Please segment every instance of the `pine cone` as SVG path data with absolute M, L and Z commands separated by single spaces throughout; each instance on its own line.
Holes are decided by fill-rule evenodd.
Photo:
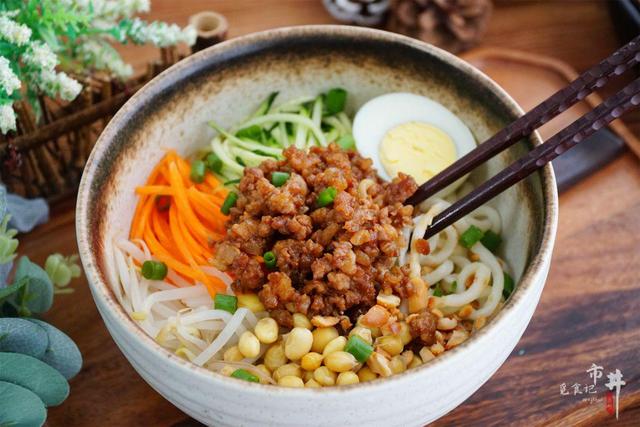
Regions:
M 476 44 L 484 34 L 492 11 L 492 5 L 491 0 L 391 0 L 390 16 L 387 26 L 389 30 L 411 36 L 433 44 L 455 53 L 469 48 Z
M 389 7 L 389 0 L 323 0 L 323 4 L 332 16 L 338 20 L 345 23 L 354 23 L 358 25 L 369 26 L 375 26 L 381 23 Z

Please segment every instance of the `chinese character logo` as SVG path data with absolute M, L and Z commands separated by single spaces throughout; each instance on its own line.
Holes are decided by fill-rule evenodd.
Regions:
M 619 369 L 616 369 L 614 373 L 609 373 L 607 376 L 610 381 L 604 385 L 609 388 L 612 392 L 615 388 L 615 407 L 616 419 L 618 419 L 619 404 L 619 400 L 620 388 L 626 384 L 626 382 L 622 380 L 623 375 Z
M 615 413 L 617 420 L 619 415 L 619 400 L 621 388 L 627 383 L 623 380 L 623 374 L 618 368 L 613 372 L 609 372 L 607 376 L 608 382 L 604 385 L 608 390 L 604 389 L 605 394 L 598 396 L 598 382 L 603 376 L 605 368 L 593 362 L 590 367 L 584 371 L 588 374 L 590 381 L 583 384 L 575 382 L 573 384 L 569 383 L 564 383 L 560 384 L 560 394 L 563 396 L 580 396 L 581 400 L 590 404 L 601 401 L 604 401 L 607 412 L 612 415 Z M 599 389 L 602 390 L 602 384 Z M 615 400 L 614 397 L 614 390 L 615 392 Z

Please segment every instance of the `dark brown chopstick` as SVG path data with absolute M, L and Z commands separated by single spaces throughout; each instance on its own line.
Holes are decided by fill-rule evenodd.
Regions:
M 634 65 L 640 62 L 640 35 L 610 56 L 575 79 L 570 85 L 559 91 L 524 115 L 497 133 L 485 142 L 431 179 L 420 186 L 416 192 L 405 201 L 406 204 L 416 205 L 427 199 L 468 173 L 481 164 L 512 145 L 522 138 L 530 134 L 536 129 L 587 96 L 595 89 L 604 86 L 611 76 L 621 74 Z
M 548 141 L 532 150 L 525 156 L 497 174 L 463 198 L 435 217 L 431 225 L 426 232 L 424 238 L 429 238 L 472 211 L 508 188 L 542 167 L 555 158 L 582 141 L 610 122 L 618 118 L 628 111 L 640 105 L 640 77 L 618 93 L 608 98 L 600 105 L 552 137 Z

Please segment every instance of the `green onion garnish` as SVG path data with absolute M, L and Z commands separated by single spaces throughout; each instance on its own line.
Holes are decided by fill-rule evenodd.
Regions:
M 260 141 L 262 133 L 261 127 L 257 125 L 253 125 L 251 126 L 240 130 L 235 134 L 239 138 L 244 138 L 253 140 Z
M 206 164 L 207 169 L 208 169 L 213 172 L 220 173 L 222 169 L 223 165 L 223 162 L 213 151 L 206 156 L 204 160 Z
M 148 260 L 143 263 L 141 270 L 143 277 L 149 280 L 163 280 L 166 276 L 168 271 L 167 266 L 162 262 Z
M 454 281 L 451 285 L 452 293 L 455 293 L 457 290 L 457 281 Z
M 439 282 L 434 289 L 433 295 L 437 297 L 442 297 L 443 295 L 443 291 L 441 288 Z
M 349 339 L 344 349 L 347 352 L 351 354 L 355 357 L 358 362 L 363 363 L 369 358 L 373 351 L 373 347 L 363 340 L 360 336 L 356 335 L 352 335 Z
M 235 159 L 237 163 L 244 167 L 246 166 L 246 165 L 242 158 L 238 156 L 237 155 Z
M 214 298 L 214 308 L 218 310 L 223 310 L 228 312 L 234 314 L 237 309 L 237 298 L 236 296 L 217 293 Z
M 477 227 L 472 225 L 461 235 L 459 240 L 461 245 L 469 249 L 470 248 L 483 237 L 483 232 Z
M 346 134 L 348 135 L 344 135 L 338 139 L 336 143 L 343 149 L 346 150 L 351 150 L 355 148 L 355 140 L 352 135 Z
M 286 172 L 284 172 L 276 171 L 272 173 L 271 181 L 274 186 L 279 187 L 280 187 L 286 183 L 290 176 L 290 174 Z
M 263 258 L 266 266 L 271 269 L 275 267 L 276 266 L 276 262 L 277 260 L 275 254 L 271 251 L 269 251 L 264 253 Z
M 203 183 L 206 171 L 206 166 L 204 162 L 200 160 L 196 160 L 192 162 L 191 167 L 190 177 L 193 182 L 198 183 Z
M 251 382 L 259 382 L 259 378 L 255 375 L 251 373 L 244 369 L 237 369 L 231 374 L 231 378 L 232 377 L 246 381 Z
M 325 98 L 326 114 L 331 115 L 336 114 L 344 110 L 345 105 L 347 96 L 346 90 L 340 88 L 336 88 L 328 91 Z
M 327 206 L 333 202 L 337 194 L 337 189 L 333 187 L 327 187 L 318 194 L 316 201 L 316 203 L 319 207 L 323 207 Z
M 236 184 L 240 183 L 240 178 L 235 179 L 229 180 L 223 183 L 224 186 Z
M 487 230 L 484 235 L 480 240 L 483 245 L 492 252 L 494 252 L 498 249 L 502 242 L 501 236 L 491 230 Z
M 504 282 L 503 295 L 506 301 L 514 290 L 515 284 L 513 278 L 508 274 L 504 271 Z
M 238 198 L 238 194 L 235 192 L 229 192 L 229 193 L 225 199 L 221 207 L 221 212 L 225 215 L 229 215 L 230 211 L 230 210 L 236 203 Z

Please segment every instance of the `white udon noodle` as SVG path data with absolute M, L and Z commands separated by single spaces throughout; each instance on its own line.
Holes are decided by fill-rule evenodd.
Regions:
M 424 255 L 419 253 L 410 239 L 414 236 L 422 236 L 435 217 L 472 188 L 469 184 L 465 184 L 458 193 L 447 199 L 433 198 L 422 203 L 417 208 L 420 214 L 414 217 L 413 226 L 405 228 L 403 232 L 406 244 L 399 256 L 399 265 L 409 264 L 410 276 L 422 278 L 429 288 L 428 295 L 433 295 L 435 286 L 440 283 L 443 290 L 449 293 L 437 299 L 437 307 L 445 314 L 454 313 L 475 301 L 479 304 L 477 309 L 473 309 L 468 318 L 474 320 L 482 317 L 487 318 L 495 313 L 501 302 L 504 283 L 503 261 L 500 260 L 478 241 L 468 250 L 459 244 L 460 235 L 473 225 L 485 232 L 491 230 L 496 233 L 501 232 L 501 218 L 497 210 L 487 205 L 482 206 L 429 239 L 430 254 Z M 475 263 L 469 257 L 469 252 L 475 254 L 478 259 Z M 466 287 L 468 280 L 472 280 L 470 287 Z M 427 273 L 423 274 L 423 267 L 427 267 Z M 456 281 L 456 289 L 451 285 Z
M 148 280 L 142 277 L 139 266 L 145 261 L 154 259 L 143 240 L 107 239 L 105 250 L 112 268 L 108 269 L 109 279 L 116 297 L 130 316 L 152 337 L 164 347 L 200 366 L 219 371 L 226 366 L 246 369 L 268 382 L 274 382 L 254 365 L 268 347 L 262 344 L 260 354 L 254 358 L 246 358 L 239 362 L 222 362 L 222 356 L 227 349 L 237 344 L 240 336 L 246 330 L 253 330 L 258 320 L 269 313 L 254 313 L 242 307 L 233 314 L 212 308 L 212 300 L 205 286 L 200 283 L 192 285 L 173 271 L 168 270 L 167 279 L 172 282 Z M 410 237 L 423 235 L 433 218 L 453 202 L 452 198 L 427 200 L 417 208 L 422 213 L 414 218 L 414 225 L 402 231 L 406 244 L 398 258 L 399 265 L 409 263 L 411 275 L 419 275 L 429 286 L 429 296 L 433 295 L 433 288 L 438 282 L 448 294 L 439 299 L 439 310 L 450 315 L 476 300 L 480 306 L 471 313 L 470 319 L 492 316 L 500 303 L 503 289 L 503 262 L 497 258 L 479 242 L 469 250 L 479 258 L 474 263 L 470 258 L 467 250 L 458 244 L 460 234 L 472 224 L 485 231 L 490 229 L 499 234 L 501 226 L 500 216 L 496 210 L 485 205 L 428 240 L 432 252 L 428 255 L 419 254 L 409 243 Z M 202 272 L 220 278 L 227 286 L 227 294 L 233 294 L 230 276 L 210 266 L 201 266 Z M 358 190 L 365 193 L 372 182 L 363 179 Z M 429 266 L 429 273 L 422 274 L 422 266 Z M 467 185 L 456 195 L 468 190 Z M 467 280 L 471 280 L 470 287 L 466 287 Z M 458 285 L 452 290 L 454 280 Z

